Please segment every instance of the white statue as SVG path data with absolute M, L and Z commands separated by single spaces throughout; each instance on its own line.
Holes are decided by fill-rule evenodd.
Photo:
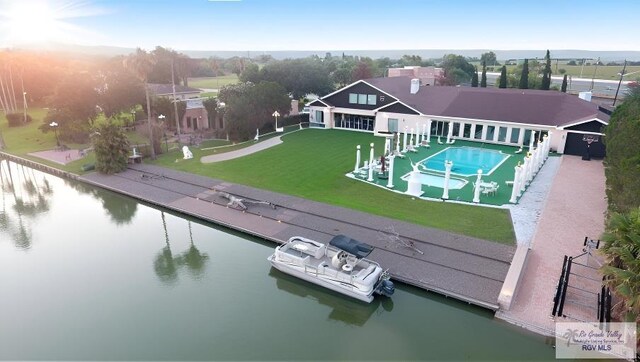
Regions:
M 188 160 L 186 159 L 191 159 L 193 158 L 193 154 L 192 153 L 187 146 L 183 146 L 182 150 L 183 152 L 183 159 Z

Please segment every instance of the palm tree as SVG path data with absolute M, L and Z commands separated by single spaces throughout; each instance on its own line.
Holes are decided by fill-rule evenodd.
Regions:
M 148 75 L 157 61 L 154 56 L 141 48 L 137 48 L 136 53 L 130 55 L 124 59 L 124 67 L 131 70 L 138 79 L 144 83 L 146 100 L 148 123 L 147 123 L 150 142 L 150 152 L 152 160 L 156 158 L 154 147 L 153 136 L 151 122 L 151 107 L 148 86 Z
M 607 259 L 607 264 L 602 269 L 608 284 L 621 299 L 618 305 L 624 312 L 622 318 L 626 321 L 635 321 L 640 315 L 640 208 L 636 208 L 627 214 L 612 213 L 607 226 L 607 230 L 603 236 L 604 244 L 602 249 Z

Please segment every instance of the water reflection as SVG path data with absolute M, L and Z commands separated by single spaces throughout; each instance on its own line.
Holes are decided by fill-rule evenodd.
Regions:
M 65 183 L 84 194 L 89 194 L 101 202 L 102 206 L 114 223 L 118 225 L 130 224 L 137 212 L 138 202 L 132 198 L 124 197 L 113 192 L 93 187 L 86 184 L 74 181 L 68 181 Z
M 38 216 L 48 212 L 50 208 L 49 199 L 53 192 L 50 184 L 47 179 L 48 175 L 6 160 L 0 160 L 0 188 L 2 192 L 2 197 L 0 215 L 0 230 L 7 230 L 13 239 L 16 247 L 23 249 L 29 249 L 32 243 L 31 224 L 36 222 Z
M 293 295 L 316 301 L 317 303 L 333 308 L 328 319 L 339 321 L 349 325 L 364 326 L 374 313 L 379 314 L 393 311 L 393 300 L 389 298 L 376 297 L 371 303 L 366 303 L 341 295 L 340 294 L 294 277 L 284 273 L 274 268 L 271 268 L 268 275 L 276 280 L 277 289 L 287 292 Z
M 209 258 L 208 254 L 200 252 L 194 244 L 193 239 L 193 235 L 191 225 L 191 221 L 187 220 L 188 225 L 190 245 L 189 249 L 176 256 L 173 255 L 171 248 L 165 215 L 163 211 L 160 212 L 165 238 L 165 245 L 157 255 L 154 261 L 154 270 L 156 274 L 163 283 L 172 284 L 178 279 L 178 267 L 186 267 L 189 272 L 194 279 L 200 279 L 204 274 L 206 263 Z

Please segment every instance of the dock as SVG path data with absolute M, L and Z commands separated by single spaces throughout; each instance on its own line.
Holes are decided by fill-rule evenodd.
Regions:
M 299 235 L 327 243 L 334 235 L 344 234 L 375 246 L 374 251 L 369 257 L 388 269 L 393 279 L 420 288 L 435 292 L 492 310 L 499 310 L 498 298 L 515 252 L 515 247 L 447 232 L 292 196 L 254 188 L 210 178 L 145 164 L 129 165 L 127 170 L 115 175 L 93 173 L 77 177 L 79 181 L 110 190 L 162 207 L 278 243 L 283 243 L 293 236 Z M 264 201 L 271 204 L 246 204 L 247 210 L 241 210 L 228 206 L 229 200 L 221 197 L 221 192 L 230 194 L 243 200 Z

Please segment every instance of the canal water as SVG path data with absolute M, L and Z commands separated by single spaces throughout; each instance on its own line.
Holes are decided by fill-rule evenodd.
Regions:
M 475 359 L 492 360 L 553 359 L 554 351 L 549 341 L 495 319 L 489 311 L 408 286 L 398 285 L 393 299 L 377 298 L 371 305 L 355 301 L 273 270 L 266 260 L 275 245 L 254 238 L 162 210 L 113 193 L 49 175 L 2 160 L 0 207 L 0 360 L 382 360 Z

